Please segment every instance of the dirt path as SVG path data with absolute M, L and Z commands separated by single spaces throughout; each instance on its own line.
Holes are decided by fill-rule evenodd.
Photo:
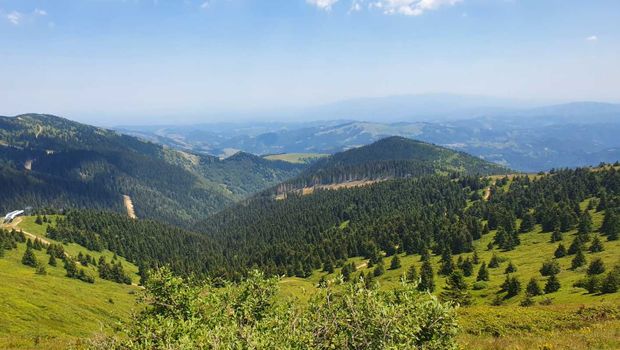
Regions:
M 40 125 L 37 125 L 37 130 L 35 134 L 35 138 L 38 138 L 41 133 L 42 133 L 43 129 L 44 128 Z
M 27 238 L 31 238 L 32 240 L 37 239 L 39 239 L 43 244 L 47 245 L 51 244 L 51 242 L 39 236 L 29 233 L 18 227 L 19 223 L 23 222 L 21 217 L 18 217 L 15 219 L 9 224 L 4 225 L 5 228 L 12 229 L 19 231 L 21 230 Z
M 490 187 L 486 187 L 483 194 L 483 198 L 486 202 L 487 201 L 490 199 L 491 193 Z
M 123 199 L 124 205 L 127 211 L 127 215 L 131 218 L 133 219 L 137 219 L 137 216 L 136 216 L 133 204 L 131 197 L 127 195 L 123 195 Z

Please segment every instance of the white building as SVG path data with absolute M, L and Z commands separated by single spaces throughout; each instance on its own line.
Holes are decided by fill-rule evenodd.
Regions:
M 9 223 L 11 222 L 17 217 L 24 214 L 24 210 L 15 210 L 17 211 L 13 211 L 5 215 L 4 220 L 5 223 Z

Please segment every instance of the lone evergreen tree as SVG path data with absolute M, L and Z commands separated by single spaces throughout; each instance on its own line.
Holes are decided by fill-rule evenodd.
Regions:
M 399 258 L 398 254 L 395 254 L 392 259 L 390 265 L 390 269 L 392 270 L 399 269 L 401 266 L 400 258 Z
M 511 298 L 519 294 L 521 290 L 521 284 L 517 277 L 509 277 L 509 281 L 506 290 L 507 293 L 506 298 Z
M 499 264 L 499 259 L 496 254 L 493 254 L 488 265 L 489 268 L 498 268 L 500 263 Z
M 54 267 L 57 266 L 57 262 L 55 257 L 54 254 L 51 254 L 49 259 L 48 262 L 49 265 Z
M 443 250 L 441 260 L 440 259 L 441 264 L 439 272 L 439 274 L 448 276 L 447 275 L 451 274 L 454 270 L 455 269 L 453 260 L 452 259 L 452 254 L 450 249 L 448 248 L 447 248 Z
M 580 249 L 579 249 L 576 254 L 571 263 L 571 267 L 572 269 L 576 269 L 586 264 L 586 260 L 585 255 L 584 255 L 582 250 Z
M 603 262 L 601 258 L 594 258 L 590 263 L 588 267 L 587 274 L 590 275 L 596 275 L 601 274 L 605 272 L 605 267 Z
M 527 296 L 531 297 L 541 295 L 544 293 L 538 283 L 537 279 L 533 276 L 528 283 L 527 287 L 526 288 L 526 292 Z
M 473 273 L 474 266 L 470 258 L 468 256 L 463 262 L 461 266 L 461 270 L 463 271 L 463 275 L 466 277 L 470 277 Z
M 470 305 L 472 302 L 472 297 L 468 291 L 468 287 L 463 275 L 461 271 L 455 270 L 447 277 L 446 281 L 446 285 L 440 295 L 441 299 L 444 301 L 451 301 L 457 303 L 461 305 Z
M 563 239 L 563 237 L 562 233 L 559 228 L 556 228 L 551 235 L 551 243 L 552 243 L 564 240 Z
M 567 255 L 567 251 L 565 247 L 562 243 L 560 243 L 554 253 L 554 257 L 557 258 L 561 258 Z
M 556 274 L 551 274 L 553 275 L 550 275 L 546 283 L 544 288 L 545 294 L 553 293 L 554 292 L 558 291 L 561 287 L 561 286 Z
M 383 264 L 384 263 L 381 263 L 377 264 L 373 272 L 374 276 L 377 277 L 383 275 L 385 272 L 385 268 Z
M 579 220 L 578 233 L 581 234 L 588 234 L 593 231 L 592 230 L 592 219 L 590 215 L 587 211 L 584 211 Z
M 535 224 L 535 220 L 534 216 L 530 213 L 529 212 L 525 214 L 524 215 L 521 222 L 519 230 L 521 233 L 525 233 L 529 232 L 533 230 Z
M 429 260 L 425 260 L 422 265 L 420 272 L 420 282 L 418 285 L 418 290 L 432 292 L 435 290 L 434 275 L 433 270 L 431 264 Z
M 514 266 L 512 262 L 509 262 L 509 263 L 505 270 L 505 273 L 508 274 L 516 272 L 517 270 L 516 266 Z
M 26 265 L 27 266 L 36 267 L 38 264 L 36 257 L 34 254 L 32 246 L 27 246 L 26 250 L 22 258 L 22 264 Z
M 489 281 L 489 273 L 485 262 L 483 261 L 481 266 L 478 272 L 476 281 Z
M 416 265 L 411 265 L 407 271 L 406 276 L 406 281 L 410 283 L 417 282 L 419 278 L 417 270 L 415 266 Z
M 589 251 L 593 253 L 600 252 L 604 251 L 604 247 L 602 242 L 597 235 L 592 241 L 592 242 L 589 248 Z
M 480 262 L 479 256 L 477 252 L 477 250 L 474 250 L 472 258 L 472 263 L 475 265 L 479 264 Z

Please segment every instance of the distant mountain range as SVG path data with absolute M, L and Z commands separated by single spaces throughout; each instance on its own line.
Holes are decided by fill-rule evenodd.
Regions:
M 116 128 L 122 132 L 163 143 L 172 147 L 223 156 L 230 155 L 239 150 L 259 155 L 278 153 L 333 153 L 368 144 L 388 136 L 398 136 L 413 138 L 467 152 L 493 162 L 521 171 L 536 171 L 562 167 L 573 167 L 620 160 L 620 105 L 616 104 L 585 102 L 522 109 L 503 107 L 475 107 L 473 102 L 459 104 L 450 100 L 442 110 L 454 112 L 439 113 L 440 96 L 426 96 L 426 104 L 434 108 L 437 113 L 428 115 L 426 120 L 441 119 L 433 122 L 415 121 L 391 122 L 356 121 L 343 119 L 309 123 L 273 123 L 203 124 L 194 126 L 126 127 Z M 394 97 L 358 104 L 362 106 L 372 104 L 367 110 L 375 110 L 384 105 L 384 111 L 371 118 L 360 110 L 333 114 L 339 118 L 376 120 L 395 108 L 416 108 L 412 115 L 430 109 L 421 107 L 425 99 L 417 98 L 408 104 L 406 97 Z M 423 119 L 414 115 L 413 120 Z

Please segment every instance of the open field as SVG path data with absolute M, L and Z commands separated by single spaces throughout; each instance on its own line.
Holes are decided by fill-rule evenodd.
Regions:
M 312 153 L 285 153 L 283 154 L 276 154 L 264 156 L 265 159 L 272 160 L 278 160 L 285 161 L 290 163 L 301 164 L 309 163 L 317 159 L 322 158 L 329 156 L 328 154 Z
M 54 267 L 47 264 L 49 257 L 44 251 L 34 251 L 38 261 L 44 263 L 47 271 L 47 275 L 37 275 L 34 268 L 22 264 L 21 259 L 25 250 L 25 244 L 18 244 L 18 248 L 6 251 L 4 256 L 0 258 L 0 316 L 0 349 L 65 349 L 71 345 L 98 332 L 109 332 L 118 321 L 127 319 L 135 306 L 136 293 L 140 289 L 135 286 L 120 284 L 96 278 L 94 285 L 67 277 L 61 261 Z M 67 244 L 63 246 L 69 255 L 74 256 L 80 252 L 89 254 L 98 259 L 102 254 L 109 262 L 114 254 L 108 251 L 101 253 L 90 251 L 76 244 Z M 34 217 L 24 217 L 18 227 L 36 236 L 44 237 L 45 226 L 34 223 Z M 137 267 L 119 257 L 126 271 L 131 275 L 134 282 L 138 282 Z M 92 274 L 97 276 L 96 267 L 88 266 Z

